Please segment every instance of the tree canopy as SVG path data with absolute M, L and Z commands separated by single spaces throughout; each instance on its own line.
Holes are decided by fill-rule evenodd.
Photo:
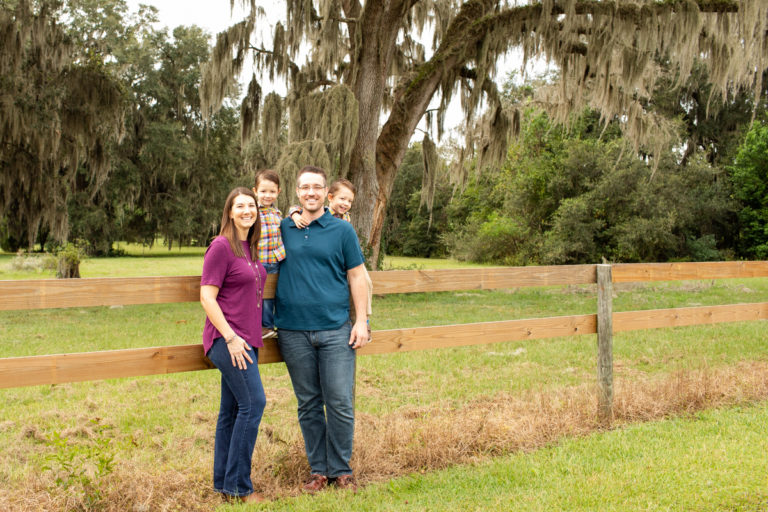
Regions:
M 262 76 L 285 79 L 289 91 L 283 102 L 292 128 L 283 150 L 294 157 L 270 162 L 284 172 L 296 163 L 296 156 L 331 162 L 333 174 L 351 179 L 358 186 L 355 226 L 376 261 L 389 196 L 397 173 L 418 123 L 426 117 L 434 137 L 442 134 L 446 110 L 453 96 L 459 94 L 465 115 L 467 139 L 464 155 L 476 155 L 480 165 L 505 157 L 508 138 L 519 129 L 520 112 L 503 106 L 493 78 L 500 57 L 512 50 L 520 50 L 522 67 L 532 58 L 545 58 L 559 67 L 559 82 L 538 100 L 558 122 L 566 122 L 569 115 L 587 105 L 599 111 L 605 124 L 617 119 L 638 150 L 657 152 L 668 139 L 669 125 L 648 104 L 662 68 L 674 69 L 675 82 L 686 82 L 697 57 L 706 69 L 715 94 L 724 97 L 738 89 L 762 90 L 762 70 L 766 68 L 768 4 L 759 0 L 531 0 L 527 2 L 492 0 L 366 0 L 287 0 L 285 15 L 266 36 L 256 29 L 265 18 L 264 8 L 249 0 L 250 16 L 221 34 L 205 71 L 201 93 L 204 114 L 212 113 L 234 82 L 249 52 Z M 252 84 L 241 111 L 250 113 L 244 131 L 258 121 L 257 109 L 262 88 Z M 320 120 L 335 129 L 306 125 Z M 431 35 L 431 47 L 421 43 Z M 343 104 L 332 98 L 346 97 Z M 485 106 L 484 116 L 476 115 Z
M 0 169 L 0 246 L 7 250 L 80 238 L 88 243 L 91 253 L 110 253 L 114 241 L 121 240 L 151 244 L 159 237 L 168 245 L 206 242 L 220 215 L 221 202 L 227 191 L 244 180 L 239 155 L 239 118 L 235 109 L 226 105 L 205 124 L 202 119 L 198 89 L 201 77 L 200 65 L 209 58 L 210 36 L 198 27 L 157 28 L 157 9 L 146 5 L 131 14 L 125 0 L 69 0 L 65 2 L 52 1 L 0 3 L 0 74 Z
M 0 11 L 0 109 L 0 216 L 5 217 L 12 211 L 11 228 L 20 237 L 26 233 L 26 245 L 32 246 L 41 228 L 56 235 L 64 235 L 68 230 L 67 201 L 76 178 L 79 165 L 88 162 L 87 180 L 96 183 L 105 179 L 110 166 L 107 150 L 108 145 L 122 136 L 125 103 L 121 86 L 105 69 L 102 62 L 94 58 L 89 48 L 77 45 L 65 28 L 58 23 L 54 4 L 43 2 L 37 8 L 26 0 L 19 0 L 10 6 L 3 2 Z

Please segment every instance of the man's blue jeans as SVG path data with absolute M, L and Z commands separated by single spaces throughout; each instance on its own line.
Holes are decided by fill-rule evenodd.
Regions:
M 348 345 L 351 326 L 348 321 L 340 329 L 321 331 L 298 331 L 278 329 L 278 345 L 287 367 L 298 402 L 298 417 L 304 440 L 308 460 L 313 474 L 320 474 L 331 478 L 353 473 L 349 463 L 352 456 L 354 428 L 354 387 L 356 352 Z
M 250 477 L 252 456 L 260 422 L 266 403 L 266 399 L 257 363 L 257 350 L 253 349 L 249 354 L 254 362 L 248 365 L 245 371 L 233 366 L 227 346 L 223 338 L 216 338 L 207 356 L 221 372 L 221 400 L 215 438 L 213 478 L 215 491 L 232 496 L 245 496 L 254 492 Z

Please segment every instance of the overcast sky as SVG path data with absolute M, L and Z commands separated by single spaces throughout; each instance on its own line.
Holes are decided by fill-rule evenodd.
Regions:
M 131 12 L 137 12 L 139 4 L 151 5 L 158 8 L 160 23 L 172 29 L 180 25 L 196 25 L 205 29 L 213 36 L 244 17 L 244 12 L 237 1 L 235 7 L 234 16 L 231 16 L 229 0 L 209 0 L 204 2 L 184 0 L 126 0 Z

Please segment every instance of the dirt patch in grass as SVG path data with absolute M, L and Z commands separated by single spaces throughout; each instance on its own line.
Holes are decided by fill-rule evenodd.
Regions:
M 603 429 L 596 421 L 596 393 L 592 386 L 579 386 L 551 392 L 516 395 L 501 393 L 456 407 L 436 404 L 430 407 L 403 407 L 394 413 L 381 417 L 360 413 L 357 417 L 356 444 L 353 462 L 358 479 L 362 485 L 416 472 L 425 472 L 513 452 L 535 450 L 567 437 L 582 436 Z M 632 376 L 631 380 L 617 377 L 615 384 L 614 428 L 632 423 L 690 414 L 703 409 L 741 404 L 768 399 L 768 362 L 744 362 L 730 367 L 677 372 L 660 377 Z M 132 460 L 118 462 L 110 474 L 97 482 L 99 501 L 92 509 L 110 511 L 210 510 L 223 502 L 210 488 L 210 461 L 203 460 L 186 469 L 169 467 L 175 456 L 159 445 L 156 465 Z M 257 490 L 271 498 L 296 495 L 308 471 L 302 442 L 297 426 L 286 428 L 264 424 L 255 450 L 252 478 Z M 52 472 L 41 471 L 13 489 L 0 489 L 0 510 L 87 510 L 89 505 L 75 486 L 65 491 L 55 484 Z M 197 416 L 189 420 L 209 424 L 210 437 L 214 429 L 215 417 Z M 31 427 L 23 434 L 36 438 L 41 435 Z M 90 432 L 75 431 L 80 438 L 87 440 Z M 178 450 L 184 449 L 181 439 Z

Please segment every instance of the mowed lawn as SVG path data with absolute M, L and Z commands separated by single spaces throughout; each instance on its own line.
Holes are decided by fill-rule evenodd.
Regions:
M 618 430 L 602 433 L 591 423 L 595 374 L 595 337 L 585 336 L 361 357 L 357 377 L 358 428 L 355 465 L 365 489 L 355 497 L 330 491 L 316 498 L 296 498 L 299 483 L 306 474 L 292 391 L 283 363 L 260 367 L 269 400 L 255 457 L 254 484 L 275 500 L 268 508 L 306 510 L 624 510 L 765 510 L 768 481 L 765 427 L 768 421 L 762 386 L 768 378 L 768 345 L 764 321 L 632 332 L 616 335 L 614 350 L 617 398 L 628 412 L 616 419 Z M 92 484 L 100 490 L 94 510 L 208 510 L 222 504 L 208 488 L 219 384 L 215 370 L 171 375 L 0 390 L 0 459 L 13 462 L 0 465 L 0 509 L 58 510 L 76 506 L 86 492 L 74 484 L 66 488 L 55 482 L 66 472 L 50 461 L 56 454 L 73 455 L 87 474 L 94 474 L 94 460 L 81 455 L 96 446 L 114 457 L 115 466 Z M 204 316 L 198 303 L 101 308 L 0 312 L 0 354 L 5 357 L 191 343 L 198 343 Z M 382 296 L 374 298 L 373 330 L 586 313 L 594 313 L 596 300 L 594 285 Z M 635 284 L 617 287 L 616 311 L 768 301 L 768 279 Z M 80 269 L 84 277 L 124 275 L 195 275 L 200 273 L 202 249 L 152 250 L 149 255 L 87 260 Z M 430 268 L 431 260 L 387 259 L 385 267 Z M 51 444 L 57 434 L 68 439 L 66 450 Z M 47 277 L 29 270 L 12 278 Z M 0 269 L 14 257 L 1 255 Z M 656 420 L 669 416 L 673 419 L 637 424 L 638 420 Z M 658 389 L 659 395 L 637 398 Z M 460 263 L 438 262 L 449 268 Z

